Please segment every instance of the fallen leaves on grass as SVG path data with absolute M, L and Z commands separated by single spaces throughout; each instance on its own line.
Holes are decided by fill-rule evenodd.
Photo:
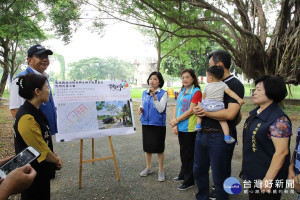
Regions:
M 1 139 L 0 142 L 0 158 L 4 158 L 13 155 L 15 155 L 14 151 L 13 126 L 13 120 L 11 114 L 9 110 L 9 106 L 7 105 L 7 101 L 9 100 L 2 99 L 0 105 L 0 125 L 1 123 L 0 130 Z

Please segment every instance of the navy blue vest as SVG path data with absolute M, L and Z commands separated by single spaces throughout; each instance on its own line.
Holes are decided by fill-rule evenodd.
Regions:
M 272 141 L 267 135 L 270 125 L 281 116 L 286 116 L 290 120 L 287 116 L 282 110 L 276 103 L 273 103 L 270 105 L 258 115 L 257 114 L 258 107 L 250 112 L 250 115 L 247 119 L 244 125 L 243 136 L 243 163 L 242 167 L 243 171 L 243 179 L 252 181 L 257 179 L 263 180 L 268 169 L 270 165 L 275 149 L 274 145 Z M 284 163 L 274 180 L 277 179 L 281 179 L 285 181 L 287 177 L 290 158 L 290 152 L 286 157 Z
M 53 99 L 52 93 L 50 89 L 50 92 L 49 101 L 45 103 L 41 104 L 40 109 L 42 111 L 46 117 L 49 123 L 50 129 L 51 134 L 53 135 L 57 133 L 58 132 L 57 123 L 57 115 L 55 105 Z M 16 78 L 22 75 L 25 75 L 29 73 L 34 73 L 34 71 L 28 66 L 26 70 L 17 75 Z M 50 88 L 51 88 L 49 83 L 47 79 L 47 83 L 49 87 Z
M 141 116 L 141 121 L 142 125 L 147 125 L 162 126 L 166 126 L 166 107 L 162 113 L 159 113 L 155 107 L 155 106 L 153 102 L 153 97 L 149 94 L 148 94 L 146 89 L 143 93 L 142 97 L 143 103 L 143 112 Z M 156 92 L 156 96 L 159 101 L 161 101 L 160 100 L 166 91 L 161 89 L 160 92 Z
M 27 101 L 24 102 L 24 103 L 19 109 L 16 115 L 14 126 L 15 136 L 14 141 L 15 139 L 15 150 L 16 154 L 20 153 L 23 150 L 28 146 L 20 134 L 18 130 L 18 126 L 20 118 L 24 115 L 28 114 L 34 117 L 34 119 L 38 124 L 41 130 L 42 135 L 44 140 L 47 144 L 51 151 L 53 152 L 53 145 L 51 135 L 50 137 L 48 122 L 45 116 L 41 111 L 40 109 L 36 109 L 32 104 Z M 38 176 L 50 179 L 55 177 L 55 165 L 51 163 L 44 161 L 40 163 L 38 163 L 35 159 L 35 161 L 31 163 L 32 167 L 37 171 Z

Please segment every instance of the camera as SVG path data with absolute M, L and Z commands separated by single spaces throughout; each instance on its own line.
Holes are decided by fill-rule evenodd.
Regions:
M 21 167 L 31 162 L 40 156 L 40 154 L 36 149 L 31 146 L 30 146 L 26 148 L 21 152 L 17 155 L 2 166 L 0 168 L 0 178 L 5 178 L 9 172 L 19 167 Z

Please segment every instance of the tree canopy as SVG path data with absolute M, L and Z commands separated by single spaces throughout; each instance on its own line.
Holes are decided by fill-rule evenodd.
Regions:
M 249 78 L 254 78 L 264 74 L 282 75 L 285 79 L 286 83 L 299 84 L 300 80 L 300 0 L 169 0 L 165 1 L 157 0 L 103 0 L 99 1 L 79 0 L 28 0 L 24 1 L 2 0 L 0 6 L 0 64 L 3 69 L 2 78 L 0 84 L 0 97 L 2 95 L 8 74 L 14 74 L 20 62 L 24 61 L 27 48 L 35 42 L 43 40 L 47 38 L 45 31 L 50 30 L 57 36 L 61 37 L 64 42 L 68 43 L 74 31 L 79 24 L 79 20 L 84 17 L 94 20 L 94 30 L 101 32 L 106 22 L 105 19 L 114 19 L 128 22 L 152 30 L 157 39 L 166 42 L 156 43 L 160 59 L 164 59 L 163 68 L 176 73 L 177 66 L 205 69 L 205 54 L 210 50 L 221 47 L 231 53 L 235 66 L 239 67 Z M 103 78 L 103 73 L 110 74 L 110 79 L 121 79 L 125 73 L 115 73 L 120 71 L 118 67 L 124 64 L 112 61 L 107 61 L 114 64 L 105 64 L 106 60 L 102 60 L 91 64 L 91 71 L 97 66 L 102 74 L 82 72 L 86 78 Z M 94 7 L 97 13 L 87 10 L 83 11 L 86 5 Z M 79 76 L 80 69 L 71 73 Z M 46 22 L 50 22 L 51 26 L 45 27 Z M 107 66 L 111 67 L 110 71 L 105 70 Z M 181 48 L 174 49 L 177 45 Z
M 96 80 L 103 80 L 107 79 L 114 80 L 128 80 L 128 78 L 133 78 L 133 72 L 134 68 L 133 65 L 127 62 L 120 60 L 116 58 L 109 58 L 103 59 L 95 57 L 91 58 L 89 58 L 81 60 L 80 61 L 69 64 L 69 68 L 70 68 L 68 75 L 69 79 L 74 80 L 87 80 L 91 79 Z
M 188 38 L 193 37 L 202 38 L 206 38 L 217 43 L 232 54 L 234 64 L 242 69 L 245 74 L 250 78 L 255 78 L 263 74 L 271 74 L 280 75 L 285 78 L 286 83 L 299 84 L 300 78 L 300 15 L 300 0 L 190 0 L 170 0 L 166 1 L 156 0 L 123 0 L 122 2 L 114 0 L 102 0 L 99 4 L 99 11 L 113 17 L 115 12 L 119 12 L 119 19 L 134 24 L 150 28 L 154 26 L 161 30 L 181 38 Z M 167 29 L 165 25 L 149 19 L 156 19 L 157 17 L 166 21 L 170 24 L 174 24 L 182 31 L 174 31 L 174 29 Z M 144 15 L 151 16 L 145 20 Z
M 0 97 L 2 96 L 7 80 L 8 74 L 14 75 L 21 62 L 24 62 L 26 55 L 26 51 L 29 47 L 38 42 L 47 38 L 45 31 L 51 29 L 54 34 L 62 38 L 67 43 L 72 35 L 74 29 L 77 27 L 80 15 L 79 2 L 71 0 L 62 0 L 58 1 L 54 0 L 28 0 L 24 1 L 16 0 L 2 0 L 0 6 L 0 65 L 3 69 L 0 85 Z M 51 26 L 49 27 L 43 26 L 46 22 L 50 22 Z

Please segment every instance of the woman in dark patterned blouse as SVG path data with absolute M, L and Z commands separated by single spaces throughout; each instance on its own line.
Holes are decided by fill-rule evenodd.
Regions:
M 250 114 L 245 123 L 243 133 L 243 179 L 249 183 L 251 183 L 251 187 L 248 192 L 250 200 L 254 199 L 257 200 L 265 199 L 280 200 L 282 190 L 285 188 L 290 157 L 290 152 L 289 148 L 290 144 L 290 138 L 292 134 L 292 125 L 290 120 L 280 107 L 278 104 L 286 97 L 287 92 L 284 80 L 278 76 L 270 76 L 266 75 L 255 81 L 256 88 L 253 97 L 253 102 L 258 105 Z

